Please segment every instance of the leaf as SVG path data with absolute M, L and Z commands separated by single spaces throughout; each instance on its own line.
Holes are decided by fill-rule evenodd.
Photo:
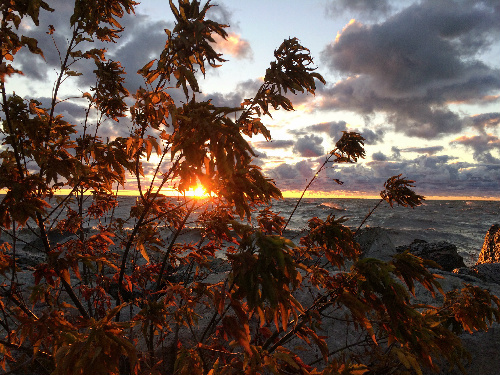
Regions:
M 63 280 L 68 284 L 71 285 L 70 274 L 68 270 L 69 269 L 63 269 L 61 270 L 60 271 L 60 275 Z
M 65 73 L 67 76 L 82 76 L 83 74 L 84 73 L 68 70 L 66 70 Z
M 148 264 L 150 261 L 150 259 L 148 255 L 144 245 L 141 243 L 142 244 L 138 244 L 137 247 L 138 248 L 140 252 L 143 257 L 147 262 Z

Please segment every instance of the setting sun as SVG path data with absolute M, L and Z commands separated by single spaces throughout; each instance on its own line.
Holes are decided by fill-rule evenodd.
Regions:
M 197 185 L 197 186 L 193 188 L 186 192 L 186 195 L 192 196 L 196 198 L 203 198 L 207 196 L 208 194 L 205 188 L 201 185 Z

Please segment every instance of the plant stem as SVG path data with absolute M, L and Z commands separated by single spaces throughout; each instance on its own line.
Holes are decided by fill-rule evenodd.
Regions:
M 164 272 L 166 267 L 167 262 L 169 258 L 174 245 L 177 238 L 184 227 L 184 226 L 195 207 L 195 201 L 192 205 L 188 210 L 183 220 L 180 224 L 177 229 L 163 258 L 161 267 L 154 290 L 155 293 L 160 289 L 161 281 Z
M 324 162 L 304 189 L 301 196 L 297 202 L 288 219 L 286 223 L 282 229 L 281 234 L 283 234 L 295 212 L 304 196 L 306 192 L 317 177 L 319 174 L 324 168 L 334 154 L 332 153 L 331 153 Z
M 370 211 L 365 217 L 361 223 L 356 230 L 355 230 L 353 234 L 356 235 L 356 234 L 367 220 L 371 215 L 378 207 L 384 200 L 385 199 L 381 199 Z

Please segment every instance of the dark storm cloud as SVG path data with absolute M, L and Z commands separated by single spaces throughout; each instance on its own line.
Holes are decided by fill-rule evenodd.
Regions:
M 494 135 L 488 134 L 483 134 L 476 136 L 462 136 L 451 142 L 452 145 L 461 145 L 473 151 L 473 155 L 476 160 L 483 163 L 490 164 L 500 164 L 500 159 L 499 159 L 491 154 L 492 151 L 499 153 L 500 151 L 500 138 Z
M 500 123 L 500 113 L 498 112 L 495 112 L 491 113 L 486 113 L 478 115 L 472 116 L 471 115 L 470 119 L 474 127 L 483 132 L 484 132 L 486 128 L 497 127 Z
M 347 123 L 342 120 L 338 121 L 334 121 L 316 124 L 305 127 L 299 130 L 292 130 L 288 132 L 297 136 L 322 133 L 328 134 L 334 142 L 338 141 L 341 137 L 343 131 L 354 131 L 360 133 L 365 139 L 365 144 L 375 144 L 383 140 L 384 132 L 382 129 L 376 129 L 375 131 L 368 128 L 349 128 Z
M 239 107 L 243 99 L 241 93 L 235 92 L 225 94 L 216 92 L 218 93 L 212 93 L 206 94 L 202 93 L 201 97 L 205 100 L 211 100 L 212 105 L 223 107 L 230 107 L 234 108 Z
M 105 48 L 109 59 L 120 61 L 125 70 L 129 74 L 125 76 L 126 86 L 132 94 L 140 85 L 144 85 L 144 81 L 136 72 L 152 59 L 159 56 L 165 44 L 166 38 L 164 29 L 173 27 L 173 23 L 164 21 L 153 21 L 147 16 L 139 14 L 131 15 L 126 14 L 119 21 L 124 30 L 121 34 L 120 43 L 103 43 L 99 42 L 91 43 L 83 42 L 78 47 L 83 51 L 93 48 Z M 69 21 L 73 11 L 73 4 L 67 1 L 57 0 L 51 4 L 57 11 L 52 13 L 46 12 L 40 12 L 40 27 L 33 27 L 23 33 L 37 39 L 44 53 L 45 61 L 38 57 L 34 56 L 27 51 L 22 51 L 16 58 L 16 63 L 20 63 L 23 71 L 32 78 L 43 81 L 47 78 L 47 73 L 51 70 L 59 68 L 72 32 L 69 27 Z M 78 78 L 79 85 L 88 86 L 95 85 L 95 76 L 93 72 L 95 65 L 93 61 L 84 59 L 73 65 L 71 69 L 84 74 Z M 54 35 L 47 35 L 48 25 L 53 25 L 55 29 Z
M 376 17 L 387 14 L 392 10 L 392 8 L 390 0 L 332 0 L 326 6 L 326 11 L 329 16 L 335 17 L 339 14 L 345 13 L 348 14 L 361 14 L 365 16 Z
M 267 170 L 266 174 L 276 181 L 281 190 L 296 190 L 303 189 L 307 183 L 313 176 L 314 172 L 313 167 L 314 164 L 306 160 L 304 160 L 294 164 L 283 163 L 274 168 Z
M 401 174 L 405 177 L 415 181 L 414 189 L 417 193 L 425 195 L 468 195 L 471 187 L 474 186 L 473 179 L 480 174 L 475 173 L 473 178 L 469 170 L 476 170 L 477 166 L 461 163 L 455 163 L 455 158 L 447 155 L 439 156 L 422 156 L 409 160 L 391 160 L 391 157 L 378 152 L 371 162 L 361 165 L 355 165 L 343 167 L 328 172 L 329 176 L 336 176 L 344 182 L 341 188 L 347 191 L 354 189 L 365 193 L 376 194 L 382 190 L 384 182 L 390 177 Z M 495 195 L 494 189 L 499 187 L 499 180 L 494 180 L 499 173 L 495 172 L 482 178 L 487 189 L 483 192 L 488 195 Z M 324 185 L 316 188 L 329 188 L 328 181 L 324 181 Z
M 391 149 L 392 153 L 393 151 L 392 158 L 398 160 L 401 158 L 401 150 L 396 146 L 392 146 Z
M 124 30 L 120 35 L 120 43 L 82 43 L 80 47 L 83 51 L 93 48 L 105 48 L 109 59 L 120 62 L 125 71 L 125 85 L 131 94 L 135 93 L 139 86 L 145 86 L 144 79 L 136 73 L 140 69 L 151 60 L 159 57 L 165 45 L 167 38 L 164 29 L 173 29 L 174 23 L 169 20 L 152 20 L 149 16 L 139 13 L 130 15 L 126 14 L 119 21 Z M 59 69 L 60 63 L 60 58 L 52 38 L 53 37 L 59 50 L 63 54 L 68 44 L 67 38 L 73 34 L 68 26 L 70 18 L 73 12 L 73 4 L 67 1 L 57 0 L 51 3 L 58 11 L 52 13 L 42 12 L 40 16 L 40 27 L 33 27 L 23 33 L 29 36 L 36 38 L 45 55 L 45 61 L 23 50 L 16 57 L 15 61 L 25 73 L 34 79 L 42 81 L 48 78 L 48 72 L 54 69 Z M 70 68 L 84 74 L 77 78 L 79 85 L 88 87 L 95 84 L 95 76 L 93 72 L 96 68 L 93 60 L 81 60 Z M 226 43 L 225 49 L 239 57 L 247 56 L 251 52 L 248 42 L 238 39 L 236 43 L 234 37 Z M 224 7 L 220 5 L 210 8 L 209 17 L 228 25 L 232 14 Z M 49 25 L 54 25 L 55 33 L 51 36 L 46 34 Z M 174 99 L 182 100 L 182 96 L 178 97 Z M 237 100 L 232 100 L 233 104 Z
M 267 154 L 259 150 L 255 150 L 256 149 L 253 150 L 256 156 L 252 161 L 252 164 L 260 167 L 264 167 L 267 159 L 269 159 L 268 158 Z
M 331 124 L 333 123 L 329 122 L 325 122 L 327 123 L 322 123 L 309 126 L 304 130 L 317 133 L 329 133 L 332 125 Z
M 382 129 L 377 129 L 374 131 L 370 129 L 366 128 L 359 130 L 359 132 L 365 139 L 365 144 L 369 145 L 373 145 L 379 143 L 383 140 L 384 136 L 384 130 Z
M 415 181 L 414 191 L 425 196 L 439 195 L 446 196 L 467 196 L 471 195 L 484 196 L 497 196 L 500 189 L 500 165 L 493 163 L 472 164 L 463 162 L 457 162 L 457 158 L 447 155 L 434 156 L 430 155 L 421 155 L 413 159 L 404 159 L 379 152 L 373 155 L 372 161 L 362 164 L 341 164 L 327 169 L 319 174 L 312 187 L 314 191 L 329 193 L 337 192 L 350 194 L 355 193 L 377 195 L 383 188 L 383 184 L 389 177 L 401 174 L 405 177 Z M 301 190 L 310 179 L 317 166 L 309 162 L 301 164 L 306 167 L 307 173 L 301 173 L 299 166 L 302 162 L 292 165 L 284 163 L 275 168 L 268 171 L 269 175 L 276 180 L 278 187 L 283 190 Z M 342 180 L 343 185 L 335 184 L 334 179 Z
M 73 12 L 74 3 L 63 0 L 55 0 L 48 4 L 58 11 L 56 12 L 49 12 L 41 10 L 39 16 L 39 27 L 35 27 L 30 21 L 26 21 L 27 29 L 20 27 L 19 33 L 38 40 L 38 47 L 41 48 L 44 54 L 44 59 L 37 55 L 32 54 L 25 48 L 21 49 L 15 57 L 14 65 L 20 64 L 20 69 L 28 76 L 33 79 L 42 81 L 48 78 L 48 72 L 60 66 L 60 61 L 65 56 L 59 56 L 58 50 L 64 53 L 69 41 L 67 37 L 72 35 L 69 25 L 69 20 Z M 49 25 L 54 25 L 56 32 L 52 35 L 48 35 Z
M 72 123 L 76 123 L 82 121 L 85 117 L 87 108 L 86 101 L 82 99 L 78 102 L 72 101 L 62 101 L 56 103 L 56 112 L 64 116 L 64 120 Z M 28 100 L 33 99 L 41 103 L 40 108 L 50 108 L 51 104 L 52 98 L 47 97 L 43 97 L 33 98 L 26 97 L 23 99 Z
M 388 159 L 388 157 L 386 155 L 381 152 L 377 152 L 372 154 L 372 160 L 375 161 L 387 161 Z
M 447 103 L 473 101 L 497 93 L 500 88 L 500 70 L 490 67 L 475 58 L 477 53 L 485 51 L 493 41 L 491 35 L 497 34 L 500 29 L 500 8 L 479 0 L 471 7 L 472 1 L 425 1 L 414 4 L 381 23 L 372 25 L 364 25 L 354 21 L 346 26 L 336 40 L 322 51 L 322 60 L 331 70 L 350 76 L 324 89 L 320 88 L 324 95 L 323 108 L 352 110 L 363 115 L 371 115 L 377 112 L 384 112 L 397 131 L 408 135 L 429 138 L 461 131 L 468 121 L 450 108 Z
M 422 154 L 433 155 L 444 150 L 444 146 L 431 146 L 427 147 L 412 147 L 401 149 L 399 149 L 399 152 L 412 152 Z
M 336 122 L 331 122 L 330 125 L 329 133 L 332 139 L 336 141 L 340 139 L 343 131 L 347 131 L 347 123 L 344 121 L 338 121 Z
M 297 153 L 302 157 L 316 157 L 324 155 L 324 149 L 321 145 L 323 141 L 323 138 L 314 135 L 307 135 L 300 137 L 296 142 L 293 151 Z
M 293 146 L 294 146 L 295 142 L 292 140 L 272 140 L 268 142 L 265 141 L 252 143 L 254 147 L 261 149 L 278 149 L 289 148 Z
M 102 44 L 96 43 L 95 47 L 100 46 L 107 49 L 107 58 L 114 61 L 119 61 L 126 73 L 124 76 L 125 82 L 125 86 L 131 94 L 134 94 L 140 86 L 145 87 L 144 79 L 136 72 L 150 61 L 159 57 L 164 47 L 167 37 L 164 30 L 173 28 L 173 23 L 164 21 L 152 21 L 149 16 L 138 14 L 134 15 L 125 15 L 120 21 L 124 29 L 121 35 L 120 43 L 112 44 Z M 84 74 L 78 78 L 80 85 L 89 86 L 95 86 L 95 75 L 93 72 L 96 68 L 93 61 L 85 61 L 81 64 L 77 65 L 77 70 Z M 182 95 L 178 97 L 173 99 L 181 99 Z
M 252 98 L 255 96 L 262 84 L 262 80 L 256 79 L 249 79 L 249 80 L 238 82 L 235 88 L 231 92 L 227 93 L 203 93 L 202 95 L 205 101 L 206 100 L 210 99 L 214 105 L 219 106 L 235 107 L 239 107 L 243 100 L 247 98 Z

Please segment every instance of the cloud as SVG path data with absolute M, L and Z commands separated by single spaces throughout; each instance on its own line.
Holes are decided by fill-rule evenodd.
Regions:
M 211 99 L 213 104 L 218 106 L 239 107 L 242 102 L 245 98 L 253 98 L 256 94 L 261 86 L 263 82 L 259 79 L 251 79 L 243 81 L 237 83 L 235 88 L 228 93 L 218 93 L 220 92 L 204 93 L 202 94 L 205 100 Z
M 341 120 L 335 121 L 322 123 L 311 125 L 299 130 L 290 131 L 291 134 L 299 135 L 303 135 L 313 133 L 327 133 L 331 138 L 335 142 L 339 140 L 342 136 L 342 132 L 347 131 L 354 131 L 360 133 L 365 139 L 365 144 L 376 144 L 382 141 L 384 136 L 384 129 L 378 129 L 372 130 L 368 128 L 353 128 L 349 127 L 346 121 Z
M 374 160 L 363 165 L 351 165 L 327 171 L 328 176 L 338 178 L 344 182 L 342 186 L 335 188 L 348 192 L 352 190 L 373 195 L 383 190 L 383 184 L 389 177 L 400 174 L 407 178 L 415 181 L 415 191 L 426 196 L 436 195 L 453 196 L 465 196 L 475 194 L 479 196 L 498 196 L 498 190 L 500 186 L 500 166 L 490 165 L 478 165 L 456 162 L 456 158 L 448 155 L 432 156 L 423 155 L 411 160 L 391 160 L 391 156 L 376 152 Z M 320 184 L 315 185 L 315 189 L 326 191 L 332 191 L 329 179 L 323 179 Z
M 382 129 L 377 129 L 374 131 L 370 129 L 366 128 L 362 129 L 360 129 L 359 132 L 365 139 L 365 144 L 372 145 L 377 144 L 383 141 L 384 135 L 384 130 Z
M 372 154 L 372 160 L 375 161 L 387 161 L 388 159 L 388 157 L 386 155 L 381 152 L 377 152 Z
M 293 151 L 297 153 L 302 157 L 318 157 L 324 155 L 324 149 L 321 145 L 323 141 L 323 138 L 313 135 L 305 135 L 304 137 L 300 137 L 297 141 L 293 149 Z
M 494 135 L 488 134 L 483 134 L 475 136 L 462 136 L 449 143 L 455 145 L 461 145 L 473 150 L 473 155 L 476 160 L 483 163 L 490 164 L 500 164 L 500 159 L 492 156 L 491 151 L 500 152 L 500 138 Z
M 393 146 L 392 145 L 391 150 L 393 153 L 393 158 L 397 160 L 401 158 L 401 151 L 397 146 Z
M 365 16 L 376 17 L 388 14 L 393 9 L 390 0 L 334 0 L 326 3 L 326 11 L 328 16 L 334 17 L 343 13 L 354 13 L 361 14 Z
M 253 59 L 253 52 L 249 42 L 246 40 L 241 38 L 241 35 L 232 32 L 231 31 L 225 39 L 224 39 L 217 35 L 214 38 L 216 45 L 216 49 L 221 51 L 223 53 L 233 56 L 238 59 Z
M 272 140 L 269 142 L 264 141 L 260 142 L 256 142 L 252 143 L 253 146 L 259 149 L 278 149 L 289 148 L 293 146 L 294 146 L 295 142 L 292 140 Z
M 500 165 L 492 163 L 473 164 L 464 162 L 458 162 L 456 157 L 448 155 L 421 155 L 413 159 L 402 159 L 395 154 L 389 156 L 379 152 L 373 154 L 372 161 L 362 164 L 344 164 L 336 165 L 321 172 L 311 187 L 312 190 L 325 193 L 350 194 L 354 193 L 376 195 L 383 189 L 383 184 L 389 177 L 401 174 L 408 179 L 415 180 L 414 191 L 425 196 L 439 195 L 446 196 L 468 196 L 472 195 L 488 197 L 497 197 L 500 189 Z M 310 161 L 305 160 L 295 164 L 282 163 L 278 167 L 267 170 L 266 173 L 276 181 L 278 187 L 283 190 L 302 190 L 313 175 L 317 165 Z M 342 185 L 335 184 L 334 179 L 343 181 Z
M 324 122 L 326 123 L 322 123 L 311 125 L 305 128 L 306 131 L 314 132 L 319 133 L 329 133 L 332 126 L 333 122 Z M 344 122 L 343 122 L 344 124 L 346 123 Z
M 164 47 L 167 37 L 164 30 L 173 28 L 173 23 L 164 21 L 153 21 L 149 16 L 138 13 L 134 15 L 125 14 L 119 21 L 124 30 L 118 43 L 103 43 L 97 41 L 93 43 L 84 42 L 78 45 L 78 49 L 84 51 L 94 48 L 106 48 L 108 58 L 120 62 L 127 73 L 125 77 L 125 85 L 130 92 L 134 93 L 140 85 L 144 86 L 144 79 L 135 73 L 151 60 L 159 56 Z M 51 6 L 58 10 L 52 13 L 40 12 L 40 27 L 34 27 L 27 31 L 26 35 L 37 39 L 44 53 L 45 61 L 38 57 L 35 57 L 27 51 L 21 50 L 15 61 L 21 65 L 21 69 L 32 79 L 44 81 L 48 78 L 48 72 L 60 69 L 60 64 L 70 40 L 72 32 L 69 26 L 69 21 L 74 9 L 67 1 L 57 0 Z M 95 76 L 93 72 L 96 68 L 93 60 L 82 59 L 71 66 L 71 69 L 84 74 L 76 79 L 79 85 L 88 87 L 95 84 Z M 47 35 L 48 25 L 53 25 L 55 29 L 54 35 Z
M 500 70 L 489 66 L 476 58 L 477 54 L 485 51 L 492 43 L 491 35 L 497 34 L 500 29 L 500 8 L 481 0 L 464 2 L 447 0 L 438 2 L 424 1 L 410 6 L 379 24 L 365 25 L 355 21 L 350 22 L 333 42 L 322 51 L 321 59 L 331 70 L 348 76 L 334 84 L 318 90 L 323 94 L 323 109 L 350 110 L 366 116 L 383 113 L 398 132 L 429 139 L 460 132 L 469 121 L 449 107 L 452 102 L 477 102 L 478 98 L 486 97 L 498 93 L 500 86 Z
M 268 169 L 265 173 L 275 180 L 280 189 L 285 190 L 300 190 L 304 188 L 309 180 L 313 177 L 314 173 L 314 168 L 313 170 L 314 163 L 304 160 L 294 164 L 283 163 L 274 168 Z
M 422 154 L 426 154 L 431 156 L 435 154 L 444 150 L 444 146 L 431 146 L 427 147 L 411 147 L 402 149 L 398 149 L 399 152 L 412 152 Z
M 232 27 L 237 26 L 237 23 L 233 22 L 233 14 L 224 4 L 218 3 L 220 4 L 213 4 L 208 13 L 208 17 L 212 20 L 221 24 L 228 25 Z
M 479 130 L 484 133 L 486 128 L 490 128 L 499 126 L 500 122 L 500 113 L 498 112 L 495 112 L 491 113 L 487 113 L 471 116 L 470 119 L 472 123 L 473 126 Z
M 159 57 L 164 48 L 167 37 L 164 31 L 166 29 L 172 29 L 174 23 L 163 21 L 152 21 L 150 17 L 145 15 L 137 14 L 132 17 L 127 17 L 123 19 L 123 25 L 125 29 L 120 43 L 108 48 L 110 57 L 114 60 L 120 61 L 125 70 L 128 74 L 125 77 L 126 86 L 132 94 L 141 86 L 145 86 L 144 79 L 135 73 L 150 61 Z M 147 43 L 143 42 L 147 39 Z
M 79 103 L 74 101 L 64 101 L 56 103 L 55 109 L 57 113 L 64 115 L 64 120 L 73 123 L 84 120 L 86 113 L 88 107 L 82 98 Z M 28 100 L 33 99 L 41 103 L 40 108 L 50 108 L 51 104 L 52 98 L 46 97 L 40 97 L 34 98 L 30 97 L 26 97 L 23 99 Z
M 337 141 L 341 138 L 342 134 L 343 131 L 347 131 L 348 130 L 346 121 L 337 121 L 335 122 L 331 122 L 330 125 L 329 133 L 333 140 Z

